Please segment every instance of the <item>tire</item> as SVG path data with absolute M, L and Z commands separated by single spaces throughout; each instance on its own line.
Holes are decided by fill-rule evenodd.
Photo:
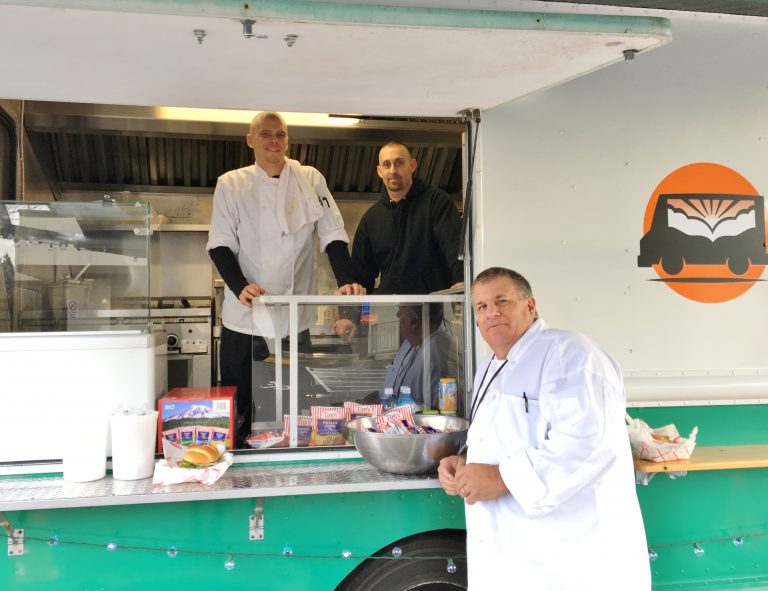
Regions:
M 749 258 L 743 256 L 739 257 L 733 256 L 735 257 L 729 257 L 727 265 L 729 269 L 733 274 L 738 275 L 742 275 L 748 271 L 750 264 Z
M 677 275 L 682 271 L 684 264 L 682 257 L 666 257 L 661 259 L 661 266 L 665 273 L 672 275 Z
M 341 582 L 335 591 L 462 591 L 467 589 L 466 536 L 464 531 L 454 530 L 441 530 L 417 535 L 391 544 L 372 556 L 391 559 L 369 559 L 361 564 Z M 452 574 L 447 571 L 447 557 L 452 557 L 456 567 L 456 573 Z M 392 550 L 398 546 L 402 552 L 401 559 L 392 559 Z M 407 560 L 414 557 L 437 557 L 431 560 Z

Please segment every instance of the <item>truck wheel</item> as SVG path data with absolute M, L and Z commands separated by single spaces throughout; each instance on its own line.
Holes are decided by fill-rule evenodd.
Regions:
M 466 536 L 464 531 L 450 530 L 441 530 L 418 535 L 393 543 L 373 555 L 382 559 L 371 558 L 361 564 L 341 582 L 335 591 L 461 591 L 467 589 Z M 447 557 L 452 557 L 456 567 L 456 573 L 452 574 L 447 571 Z M 402 553 L 400 559 L 393 558 L 392 548 L 399 547 Z M 413 560 L 409 557 L 439 557 L 431 560 Z
M 730 271 L 734 274 L 739 275 L 743 275 L 749 269 L 750 261 L 748 257 L 735 257 L 729 257 L 727 264 Z
M 664 257 L 661 261 L 661 266 L 665 273 L 672 275 L 676 275 L 682 271 L 684 264 L 682 257 Z

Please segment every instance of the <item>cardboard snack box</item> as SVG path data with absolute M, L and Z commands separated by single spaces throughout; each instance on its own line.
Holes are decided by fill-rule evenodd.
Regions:
M 162 452 L 162 439 L 184 446 L 192 444 L 223 443 L 227 449 L 232 449 L 236 414 L 235 397 L 236 388 L 232 386 L 208 387 L 174 388 L 158 400 L 158 451 Z

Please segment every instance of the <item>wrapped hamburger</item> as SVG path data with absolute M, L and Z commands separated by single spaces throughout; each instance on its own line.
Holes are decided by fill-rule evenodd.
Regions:
M 220 443 L 214 444 L 182 446 L 163 439 L 163 450 L 165 458 L 156 463 L 153 479 L 154 486 L 177 484 L 187 482 L 199 482 L 205 484 L 212 484 L 219 479 L 233 462 L 233 455 L 225 450 L 225 446 Z

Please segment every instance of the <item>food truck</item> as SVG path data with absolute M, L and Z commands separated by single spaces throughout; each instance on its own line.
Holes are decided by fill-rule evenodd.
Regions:
M 311 363 L 291 349 L 275 373 L 275 402 L 282 414 L 294 415 L 287 448 L 237 452 L 233 466 L 214 485 L 184 484 L 153 488 L 151 481 L 105 478 L 81 485 L 62 480 L 58 427 L 69 406 L 84 411 L 121 403 L 155 402 L 167 389 L 171 365 L 158 352 L 156 333 L 179 336 L 178 357 L 188 355 L 188 377 L 204 359 L 194 315 L 169 310 L 161 323 L 153 321 L 151 284 L 159 284 L 152 247 L 163 226 L 136 192 L 126 197 L 110 185 L 61 211 L 65 183 L 42 182 L 34 171 L 48 166 L 38 145 L 33 158 L 27 117 L 45 120 L 38 103 L 118 105 L 277 110 L 344 115 L 363 123 L 377 117 L 399 133 L 399 118 L 460 128 L 466 277 L 494 264 L 514 268 L 531 280 L 540 313 L 550 325 L 585 332 L 615 356 L 624 371 L 629 413 L 655 427 L 673 423 L 684 436 L 698 427 L 697 445 L 689 462 L 636 465 L 654 589 L 760 589 L 768 583 L 768 517 L 760 501 L 768 464 L 764 425 L 768 395 L 765 292 L 766 82 L 762 74 L 768 36 L 757 2 L 741 14 L 708 14 L 706 5 L 638 8 L 531 2 L 425 2 L 418 3 L 230 2 L 0 2 L 0 54 L 15 57 L 0 63 L 0 102 L 9 131 L 0 143 L 13 166 L 0 177 L 10 202 L 48 205 L 55 221 L 35 222 L 40 213 L 19 213 L 19 236 L 5 236 L 33 270 L 60 255 L 68 267 L 68 280 L 13 296 L 56 303 L 57 316 L 24 318 L 29 323 L 62 322 L 54 343 L 44 331 L 3 332 L 0 347 L 3 404 L 27 422 L 0 417 L 11 444 L 2 457 L 0 516 L 8 550 L 0 565 L 0 580 L 6 589 L 152 588 L 176 584 L 273 589 L 464 589 L 463 502 L 443 493 L 434 475 L 397 475 L 375 469 L 350 446 L 299 446 L 300 374 L 326 378 L 341 367 L 347 383 L 367 370 L 382 371 L 377 353 L 389 349 L 385 322 L 395 322 L 395 305 L 441 303 L 465 361 L 455 368 L 467 407 L 473 365 L 488 353 L 473 328 L 466 294 L 369 298 L 374 320 L 346 365 Z M 83 119 L 62 109 L 66 142 L 60 152 L 85 155 L 66 182 L 109 171 L 92 154 L 141 144 L 123 119 L 124 143 L 91 144 L 77 132 Z M 266 304 L 292 309 L 311 305 L 320 318 L 340 304 L 324 294 L 301 300 L 264 299 Z M 92 303 L 123 297 L 129 275 L 133 309 L 116 323 Z M 747 204 L 727 217 L 713 203 Z M 319 400 L 339 393 L 331 386 L 309 392 Z M 178 208 L 188 210 L 207 199 L 198 195 Z M 23 269 L 12 275 L 14 283 L 29 285 Z M 673 229 L 685 239 L 653 238 Z M 157 384 L 160 366 L 169 370 L 164 384 Z

